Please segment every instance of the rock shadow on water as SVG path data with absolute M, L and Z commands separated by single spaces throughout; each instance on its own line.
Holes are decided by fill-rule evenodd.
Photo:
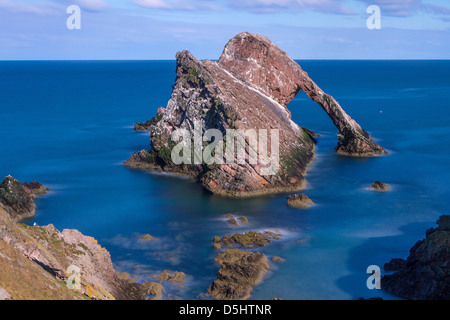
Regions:
M 381 289 L 368 289 L 366 284 L 370 274 L 366 273 L 367 268 L 372 265 L 380 266 L 381 272 L 381 277 L 392 272 L 384 272 L 384 264 L 390 261 L 394 258 L 407 258 L 409 254 L 409 250 L 416 242 L 425 238 L 425 231 L 433 224 L 428 222 L 417 222 L 408 224 L 399 228 L 400 234 L 391 236 L 373 237 L 368 238 L 365 242 L 349 251 L 346 263 L 347 268 L 350 274 L 336 280 L 336 284 L 338 288 L 348 294 L 355 300 L 361 298 L 367 299 L 370 298 L 380 297 L 386 300 L 393 300 L 402 299 L 383 290 L 383 282 L 381 279 Z

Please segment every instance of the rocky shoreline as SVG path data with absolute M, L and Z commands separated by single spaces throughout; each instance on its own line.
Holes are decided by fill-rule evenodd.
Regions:
M 382 278 L 381 283 L 384 290 L 402 298 L 416 300 L 450 300 L 450 215 L 443 215 L 438 219 L 436 228 L 432 228 L 426 231 L 426 239 L 417 242 L 411 249 L 409 257 L 405 260 L 401 259 L 394 259 L 385 264 L 384 270 L 388 271 L 397 271 L 391 275 L 386 275 Z
M 47 192 L 49 190 L 36 182 L 28 184 L 19 182 L 9 175 L 4 180 L 0 186 L 0 287 L 4 296 L 13 299 L 93 299 L 97 300 L 130 299 L 145 299 L 145 291 L 142 286 L 122 280 L 114 269 L 109 252 L 98 244 L 94 238 L 82 234 L 77 230 L 66 229 L 62 231 L 57 230 L 53 225 L 41 226 L 28 226 L 18 221 L 34 216 L 35 210 L 34 198 Z M 80 269 L 80 287 L 76 290 L 72 290 L 67 287 L 66 282 L 73 274 L 70 270 L 70 265 Z

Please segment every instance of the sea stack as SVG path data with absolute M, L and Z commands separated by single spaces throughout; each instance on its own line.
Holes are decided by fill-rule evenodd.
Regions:
M 328 113 L 339 130 L 340 141 L 336 150 L 342 154 L 364 156 L 385 153 L 356 122 L 347 115 L 332 97 L 324 93 L 288 55 L 265 37 L 248 33 L 242 33 L 230 40 L 218 62 L 197 60 L 189 51 L 177 52 L 177 76 L 171 97 L 166 108 L 159 108 L 157 114 L 150 122 L 151 150 L 142 150 L 134 154 L 123 164 L 128 167 L 184 175 L 194 178 L 208 191 L 222 196 L 242 197 L 281 192 L 294 192 L 304 189 L 306 170 L 314 156 L 315 142 L 311 135 L 291 120 L 291 114 L 286 106 L 300 90 L 304 91 Z M 239 151 L 219 164 L 206 162 L 203 153 L 207 141 L 217 141 L 204 134 L 212 129 L 224 136 L 222 150 L 225 155 L 228 146 L 233 152 L 242 146 L 245 160 L 240 162 Z M 172 150 L 181 140 L 172 140 L 172 134 L 181 130 L 190 134 L 192 141 L 188 141 L 188 149 L 193 151 L 186 157 L 192 161 L 175 164 L 172 159 Z M 230 131 L 245 132 L 244 140 L 233 142 L 234 138 L 227 135 Z M 194 148 L 199 145 L 196 135 L 200 137 L 200 160 Z M 251 157 L 267 161 L 250 162 Z M 251 133 L 255 133 L 257 144 L 253 143 Z M 215 149 L 214 156 L 223 159 L 220 154 Z

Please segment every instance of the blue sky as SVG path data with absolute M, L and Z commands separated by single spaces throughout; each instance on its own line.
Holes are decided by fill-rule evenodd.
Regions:
M 189 49 L 197 58 L 218 59 L 227 41 L 239 32 L 246 31 L 265 35 L 296 59 L 450 59 L 450 1 L 446 0 L 218 0 L 212 1 L 196 0 L 0 0 L 0 60 L 44 60 L 63 59 L 67 60 L 174 59 L 177 50 Z M 66 28 L 67 7 L 73 3 L 81 7 L 81 30 L 70 30 Z M 369 30 L 366 26 L 367 15 L 366 10 L 369 5 L 378 5 L 381 10 L 381 30 Z

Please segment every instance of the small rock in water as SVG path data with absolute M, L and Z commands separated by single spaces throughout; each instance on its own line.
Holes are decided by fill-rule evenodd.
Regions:
M 248 223 L 248 219 L 244 216 L 239 217 L 238 219 L 241 224 L 246 224 Z
M 297 208 L 301 208 L 305 209 L 311 207 L 309 206 L 314 205 L 314 202 L 307 196 L 303 194 L 294 194 L 296 195 L 291 195 L 287 197 L 287 203 L 289 207 Z
M 274 262 L 278 262 L 280 263 L 285 261 L 284 259 L 278 256 L 274 256 L 270 259 Z
M 142 236 L 141 239 L 144 240 L 153 240 L 157 239 L 155 237 L 150 235 L 151 234 L 146 234 Z
M 389 186 L 389 185 L 386 184 L 379 181 L 375 181 L 369 188 L 369 189 L 377 191 L 381 191 L 386 192 L 384 191 L 389 191 L 391 190 Z

